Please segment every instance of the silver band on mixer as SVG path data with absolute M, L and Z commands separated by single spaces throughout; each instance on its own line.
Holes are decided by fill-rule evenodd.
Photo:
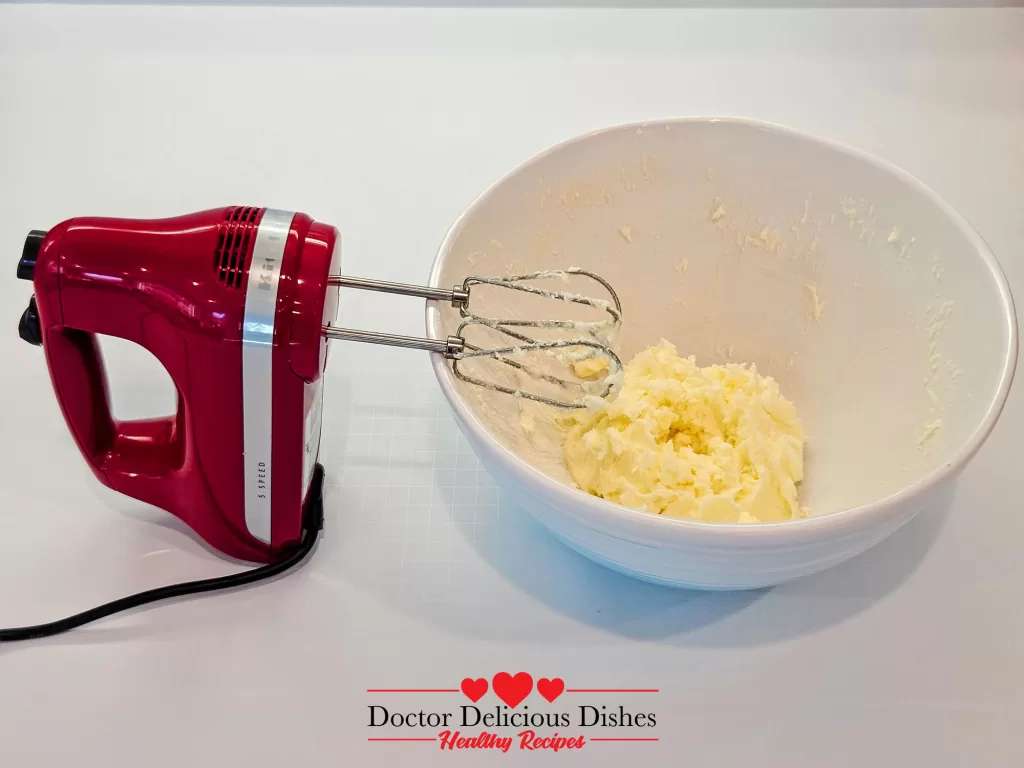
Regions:
M 261 542 L 271 543 L 272 477 L 273 352 L 278 288 L 285 249 L 294 213 L 267 208 L 260 221 L 256 235 L 246 288 L 242 334 L 242 382 L 245 522 L 249 533 Z
M 468 359 L 491 358 L 535 378 L 566 389 L 574 387 L 584 388 L 582 383 L 541 371 L 516 359 L 528 352 L 548 352 L 563 361 L 578 362 L 604 355 L 608 361 L 608 375 L 602 397 L 609 395 L 615 386 L 623 365 L 611 345 L 614 332 L 621 322 L 622 312 L 620 300 L 611 285 L 595 273 L 576 268 L 549 270 L 504 277 L 470 276 L 452 290 L 334 275 L 328 278 L 329 285 L 449 302 L 460 311 L 463 321 L 455 334 L 442 340 L 325 326 L 322 330 L 325 338 L 417 349 L 443 355 L 451 361 L 453 373 L 462 381 L 506 394 L 562 408 L 579 408 L 585 405 L 583 398 L 567 401 L 480 379 L 461 370 L 459 363 Z M 474 285 L 486 285 L 518 291 L 566 303 L 588 306 L 608 313 L 608 320 L 596 322 L 545 319 L 539 320 L 489 317 L 476 314 L 470 309 L 471 290 Z M 531 285 L 529 281 L 555 278 L 566 279 L 577 276 L 591 279 L 607 290 L 610 300 L 593 298 L 566 291 L 553 291 Z M 494 348 L 482 348 L 467 342 L 464 336 L 465 329 L 473 325 L 483 326 L 509 337 L 512 345 Z M 541 340 L 521 332 L 528 328 L 573 332 L 577 337 Z

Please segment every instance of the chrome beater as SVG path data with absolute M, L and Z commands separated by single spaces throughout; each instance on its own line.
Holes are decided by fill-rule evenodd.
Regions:
M 610 284 L 595 273 L 574 267 L 563 270 L 547 270 L 506 277 L 471 276 L 450 290 L 336 275 L 328 277 L 328 285 L 395 294 L 447 302 L 460 311 L 462 321 L 455 334 L 443 339 L 431 339 L 325 326 L 323 332 L 326 338 L 426 350 L 441 355 L 451 361 L 453 374 L 462 381 L 506 394 L 566 409 L 586 407 L 582 396 L 589 394 L 605 397 L 612 393 L 621 379 L 622 362 L 612 348 L 613 335 L 621 323 L 622 311 L 619 298 Z M 570 304 L 587 306 L 606 312 L 609 318 L 601 321 L 583 321 L 544 319 L 538 320 L 492 317 L 475 314 L 470 306 L 472 288 L 478 284 L 517 291 Z M 475 358 L 491 358 L 524 373 L 566 390 L 579 389 L 581 397 L 575 400 L 562 400 L 479 378 L 460 369 L 460 363 Z M 529 352 L 544 352 L 570 368 L 575 364 L 604 357 L 608 374 L 599 382 L 569 379 L 540 370 L 521 361 Z M 610 300 L 589 297 L 566 291 L 553 291 L 531 285 L 529 281 L 578 277 L 594 280 L 607 291 Z M 508 346 L 486 348 L 469 343 L 465 337 L 466 328 L 482 325 L 512 340 Z M 569 338 L 537 339 L 520 331 L 529 328 L 577 333 Z M 604 386 L 595 392 L 595 384 Z

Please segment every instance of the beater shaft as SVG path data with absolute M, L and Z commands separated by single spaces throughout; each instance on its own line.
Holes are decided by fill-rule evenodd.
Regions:
M 442 354 L 451 359 L 465 349 L 465 343 L 460 337 L 450 336 L 445 340 L 439 340 L 325 326 L 321 331 L 326 338 L 416 349 Z M 458 285 L 451 290 L 338 275 L 329 275 L 328 285 L 436 300 L 450 301 L 453 307 L 458 308 L 465 306 L 469 299 L 469 291 Z
M 329 339 L 334 339 L 417 349 L 443 354 L 448 358 L 452 358 L 463 351 L 465 347 L 464 341 L 456 336 L 450 336 L 445 340 L 439 340 L 349 329 L 339 328 L 331 326 L 323 326 L 322 331 L 323 335 Z
M 328 279 L 328 285 L 354 288 L 364 290 L 416 297 L 434 300 L 450 301 L 453 307 L 459 308 L 467 303 L 469 299 L 469 291 L 460 285 L 450 290 L 430 287 L 374 280 L 338 275 L 330 275 Z

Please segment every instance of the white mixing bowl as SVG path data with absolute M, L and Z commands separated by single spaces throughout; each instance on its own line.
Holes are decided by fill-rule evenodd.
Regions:
M 573 488 L 560 458 L 561 445 L 548 408 L 463 384 L 439 355 L 433 358 L 434 372 L 462 430 L 494 479 L 532 515 L 569 546 L 598 562 L 638 578 L 676 586 L 729 590 L 772 585 L 830 567 L 871 547 L 911 519 L 953 481 L 989 435 L 1007 397 L 1017 358 L 1016 318 L 1005 276 L 983 240 L 951 206 L 906 172 L 851 148 L 777 127 L 736 119 L 678 119 L 615 127 L 567 141 L 530 160 L 495 184 L 452 226 L 433 264 L 431 285 L 449 287 L 466 277 L 580 265 L 609 279 L 625 308 L 619 349 L 623 360 L 664 337 L 700 363 L 750 362 L 779 381 L 783 393 L 795 403 L 808 435 L 802 501 L 813 511 L 808 518 L 772 524 L 716 524 L 665 518 L 608 502 Z M 428 335 L 442 339 L 458 326 L 458 312 L 449 307 L 430 305 L 426 317 Z M 540 426 L 528 432 L 520 427 L 524 412 Z M 514 301 L 498 308 L 515 313 Z

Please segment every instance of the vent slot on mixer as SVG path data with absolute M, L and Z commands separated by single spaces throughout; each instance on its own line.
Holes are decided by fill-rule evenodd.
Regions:
M 256 229 L 256 220 L 260 209 L 256 207 L 235 207 L 227 210 L 219 232 L 217 248 L 214 259 L 214 269 L 219 280 L 229 287 L 240 288 L 242 284 L 245 261 L 251 239 Z

